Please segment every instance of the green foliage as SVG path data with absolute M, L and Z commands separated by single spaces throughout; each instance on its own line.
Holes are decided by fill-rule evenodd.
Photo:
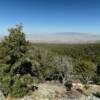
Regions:
M 34 46 L 41 49 L 41 48 L 44 49 L 45 49 L 52 52 L 52 55 L 54 59 L 56 55 L 57 56 L 66 56 L 71 58 L 72 59 L 71 63 L 72 62 L 73 71 L 72 72 L 73 79 L 81 79 L 81 81 L 86 83 L 86 82 L 90 80 L 94 81 L 94 82 L 94 83 L 98 83 L 99 82 L 95 82 L 96 81 L 98 80 L 99 81 L 99 76 L 100 72 L 99 69 L 100 69 L 99 65 L 100 65 L 99 63 L 100 59 L 99 61 L 100 57 L 100 43 L 82 44 L 45 44 L 39 43 L 41 44 L 34 44 Z M 85 63 L 81 65 L 84 67 L 81 67 L 79 63 L 80 63 L 82 62 Z M 83 71 L 82 72 L 84 72 L 82 75 L 81 71 L 82 70 L 85 70 L 85 72 Z M 76 65 L 80 66 L 78 68 L 78 69 L 77 71 L 77 67 L 74 66 L 78 66 Z M 94 78 L 96 74 L 97 74 L 97 78 Z M 79 69 L 80 67 L 80 71 Z M 59 61 L 58 62 L 59 64 Z M 82 68 L 84 69 L 81 69 Z
M 96 73 L 99 78 L 100 76 L 100 60 L 97 64 L 97 66 Z
M 18 98 L 21 97 L 22 97 L 28 94 L 32 91 L 33 81 L 33 79 L 30 74 L 27 74 L 21 77 L 17 80 L 15 80 L 14 85 L 12 87 L 10 95 Z
M 5 37 L 5 38 L 2 42 L 0 46 L 0 55 L 1 53 L 0 58 L 0 81 L 2 84 L 2 90 L 5 96 L 8 96 L 6 95 L 10 94 L 15 97 L 21 97 L 27 94 L 31 89 L 33 82 L 34 78 L 33 80 L 32 63 L 31 58 L 29 53 L 28 53 L 30 49 L 29 47 L 30 47 L 29 41 L 28 43 L 25 38 L 25 34 L 22 31 L 22 26 L 16 25 L 16 27 L 14 28 L 9 29 L 9 33 L 10 33 L 8 37 Z
M 5 76 L 2 80 L 2 85 L 3 83 L 2 90 L 3 93 L 5 97 L 6 96 L 9 94 L 10 90 L 10 83 L 11 77 L 9 76 Z
M 92 79 L 95 84 L 100 85 L 100 77 L 99 77 L 96 75 L 94 75 Z
M 26 84 L 21 81 L 22 80 L 17 80 L 16 82 L 15 80 L 14 86 L 13 84 L 12 89 L 10 95 L 18 98 L 21 97 L 22 97 L 28 94 L 29 90 L 26 85 Z
M 54 52 L 53 53 L 53 55 L 60 55 L 65 56 L 66 55 L 73 58 L 73 59 L 77 59 L 81 58 L 81 59 L 89 61 L 96 63 L 97 63 L 100 57 L 100 51 L 99 53 L 100 49 L 100 43 L 94 43 L 88 44 L 90 43 L 84 44 L 44 44 L 40 43 L 42 44 L 34 44 L 36 47 L 48 49 L 46 50 Z
M 68 81 L 70 80 L 66 81 L 65 85 L 67 89 L 67 91 L 71 91 L 72 85 L 72 81 Z
M 75 64 L 74 68 L 73 68 L 75 73 L 80 76 L 80 80 L 84 83 L 86 83 L 90 80 L 92 79 L 92 78 L 95 74 L 95 67 L 93 63 L 86 61 L 82 60 L 78 60 Z

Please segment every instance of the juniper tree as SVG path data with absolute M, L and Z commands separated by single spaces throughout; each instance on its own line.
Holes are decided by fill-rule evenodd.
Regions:
M 0 81 L 2 85 L 2 90 L 5 96 L 9 95 L 7 94 L 13 94 L 11 95 L 16 96 L 18 97 L 23 96 L 29 92 L 28 85 L 31 85 L 33 80 L 32 77 L 33 73 L 32 72 L 32 63 L 30 58 L 28 54 L 28 52 L 30 48 L 29 49 L 29 44 L 26 40 L 25 35 L 22 30 L 22 26 L 20 25 L 15 25 L 17 26 L 8 30 L 9 32 L 9 36 L 6 36 L 2 42 L 1 41 L 0 50 Z M 21 82 L 26 79 L 27 78 L 27 81 L 29 80 L 30 82 L 24 82 L 26 83 Z M 25 93 L 22 93 L 22 92 L 24 88 Z M 29 78 L 28 78 L 23 76 L 27 76 L 28 74 Z M 17 87 L 19 88 L 16 88 Z M 15 88 L 17 89 L 14 89 Z

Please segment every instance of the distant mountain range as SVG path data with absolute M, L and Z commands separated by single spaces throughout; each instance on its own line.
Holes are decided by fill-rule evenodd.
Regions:
M 100 41 L 100 35 L 98 34 L 92 34 L 84 33 L 70 32 L 60 32 L 58 33 L 49 33 L 44 35 L 43 33 L 43 35 L 41 34 L 42 35 L 36 34 L 27 34 L 27 39 L 33 42 L 39 42 L 42 43 L 40 42 L 45 43 L 88 43 L 86 42 L 91 43 L 95 42 Z

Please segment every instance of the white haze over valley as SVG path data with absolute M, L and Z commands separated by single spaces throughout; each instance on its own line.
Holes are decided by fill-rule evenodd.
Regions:
M 100 41 L 100 35 L 98 34 L 91 34 L 83 33 L 69 32 L 64 32 L 60 33 L 55 33 L 41 34 L 36 33 L 38 34 L 28 34 L 26 35 L 27 39 L 31 41 L 31 42 L 46 43 L 88 43 L 86 42 L 91 43 Z
M 89 43 L 100 42 L 100 34 L 92 34 L 84 33 L 70 32 L 62 32 L 58 33 L 40 33 L 26 34 L 26 39 L 32 42 L 37 43 Z M 2 37 L 0 34 L 0 41 L 4 38 L 4 34 Z M 7 35 L 8 37 L 8 34 Z

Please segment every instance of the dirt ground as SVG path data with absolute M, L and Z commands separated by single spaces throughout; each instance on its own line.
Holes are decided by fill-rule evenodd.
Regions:
M 66 91 L 66 88 L 60 84 L 56 84 L 51 82 L 45 82 L 47 83 L 42 83 L 38 85 L 38 90 L 37 90 L 34 92 L 33 92 L 31 96 L 25 96 L 25 97 L 20 99 L 16 99 L 8 97 L 7 100 L 71 100 L 69 99 L 60 99 L 62 98 L 66 98 L 70 97 L 75 98 L 84 96 L 88 96 L 92 94 L 94 92 L 100 92 L 100 86 L 94 85 L 88 85 L 87 87 L 79 83 L 80 84 L 73 84 L 72 91 L 70 92 Z M 79 100 L 86 100 L 84 99 L 78 99 Z M 73 99 L 73 100 L 77 100 L 77 99 Z M 98 100 L 97 98 L 96 100 Z

